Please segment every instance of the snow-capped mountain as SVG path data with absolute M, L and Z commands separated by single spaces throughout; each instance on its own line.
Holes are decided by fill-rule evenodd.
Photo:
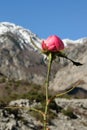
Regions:
M 84 44 L 87 43 L 87 37 L 83 38 L 81 38 L 76 40 L 64 39 L 63 40 L 63 41 L 66 47 L 67 46 L 70 44 L 76 45 L 80 44 Z
M 32 39 L 39 48 L 41 48 L 41 43 L 42 39 L 40 39 L 37 35 L 33 33 L 29 30 L 15 24 L 6 22 L 1 22 L 0 25 L 0 74 L 2 74 L 9 78 L 15 79 L 18 80 L 26 80 L 37 83 L 43 83 L 44 80 L 46 75 L 47 69 L 46 64 L 44 64 L 43 59 L 43 55 L 42 55 L 36 51 L 35 52 L 35 48 L 37 50 L 32 44 L 30 40 L 30 36 Z M 83 55 L 83 53 L 85 58 L 86 54 L 86 49 L 87 44 L 84 43 L 87 43 L 87 38 L 82 38 L 74 41 L 69 39 L 63 39 L 64 44 L 70 48 L 65 50 L 67 50 L 66 54 L 67 53 L 72 59 L 74 58 L 75 60 L 79 58 L 79 56 Z M 64 67 L 64 66 L 68 65 L 68 62 L 62 60 L 63 64 L 61 64 L 61 62 L 54 67 L 53 66 L 53 71 L 52 75 L 58 71 L 60 67 Z
M 23 28 L 23 27 L 15 25 L 15 24 L 10 23 L 6 22 L 2 22 L 1 24 L 0 22 L 0 74 L 2 74 L 8 78 L 14 79 L 17 80 L 26 80 L 32 82 L 42 83 L 43 77 L 44 77 L 46 73 L 46 67 L 43 62 L 43 57 L 32 44 L 30 40 L 30 36 L 31 37 L 35 44 L 39 47 L 41 47 L 41 40 L 37 35 L 33 33 L 29 30 Z
M 28 48 L 28 44 L 29 45 L 33 46 L 31 42 L 30 41 L 30 36 L 39 48 L 40 46 L 41 48 L 41 41 L 40 37 L 39 39 L 37 35 L 31 32 L 31 31 L 24 28 L 20 26 L 16 25 L 12 23 L 6 22 L 1 22 L 0 25 L 0 35 L 2 35 L 8 33 L 12 34 L 16 36 L 17 36 L 17 39 L 18 37 L 20 47 L 23 49 L 24 45 L 26 47 L 27 46 Z
M 37 35 L 33 33 L 29 30 L 17 25 L 13 24 L 14 23 L 5 22 L 1 22 L 0 25 L 0 35 L 7 33 L 11 33 L 17 36 L 20 42 L 19 43 L 22 49 L 23 49 L 23 46 L 29 45 L 33 46 L 31 42 L 30 41 L 30 35 L 34 41 L 35 42 L 37 46 L 41 48 L 41 40 Z M 87 37 L 84 38 L 82 38 L 75 40 L 67 39 L 63 39 L 63 41 L 65 45 L 66 46 L 70 44 L 76 44 L 74 45 L 87 43 Z

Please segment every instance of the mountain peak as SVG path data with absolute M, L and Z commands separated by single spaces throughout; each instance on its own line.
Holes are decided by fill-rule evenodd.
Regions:
M 1 22 L 0 25 L 0 35 L 9 33 L 13 35 L 16 35 L 18 38 L 20 42 L 21 43 L 19 43 L 22 49 L 24 48 L 22 47 L 27 45 L 26 44 L 33 47 L 35 50 L 36 48 L 35 49 L 34 47 L 30 41 L 30 36 L 32 38 L 38 47 L 41 47 L 41 41 L 40 37 L 39 39 L 37 35 L 33 33 L 29 30 L 17 25 L 13 23 L 7 22 Z
M 37 37 L 37 35 L 33 33 L 29 30 L 23 28 L 23 27 L 16 25 L 12 23 L 6 22 L 1 22 L 0 25 L 0 73 L 4 75 L 10 79 L 21 80 L 27 80 L 32 82 L 35 81 L 35 83 L 38 82 L 42 82 L 42 80 L 45 74 L 43 70 L 46 70 L 44 64 L 42 64 L 43 60 L 43 56 L 39 54 L 37 50 L 32 44 L 30 38 L 31 37 L 32 39 L 38 47 L 41 47 L 41 39 Z
M 0 25 L 0 73 L 4 75 L 9 78 L 12 78 L 18 80 L 22 80 L 22 79 L 30 81 L 34 81 L 38 83 L 43 83 L 42 80 L 44 80 L 44 79 L 46 75 L 46 72 L 47 68 L 45 63 L 44 65 L 43 57 L 44 56 L 40 54 L 32 44 L 30 40 L 30 36 L 32 39 L 39 48 L 41 48 L 41 39 L 37 35 L 26 29 L 20 26 L 16 25 L 12 23 L 6 22 L 1 22 Z M 82 62 L 83 64 L 86 60 L 85 57 L 87 52 L 86 49 L 87 44 L 84 43 L 87 43 L 87 38 L 82 38 L 77 40 L 63 39 L 64 44 L 70 49 L 66 49 L 67 51 L 68 56 L 73 59 L 73 58 L 78 60 L 78 59 L 82 57 Z M 61 60 L 63 61 L 58 64 L 57 63 L 55 68 L 54 66 L 52 72 L 52 76 L 56 73 L 58 69 L 68 65 L 68 63 L 69 62 Z M 83 54 L 83 58 L 82 56 Z
M 29 30 L 24 28 L 21 26 L 17 25 L 13 23 L 7 22 L 0 22 L 0 35 L 4 34 L 8 32 L 13 33 L 11 34 L 16 34 L 20 39 L 24 39 L 25 43 L 30 44 L 32 47 L 32 44 L 30 42 L 30 35 L 32 37 L 37 46 L 41 48 L 41 40 L 36 34 L 32 33 L 33 32 Z M 72 45 L 70 44 L 75 45 L 87 43 L 87 37 L 84 37 L 76 40 L 72 40 L 67 38 L 68 39 L 63 39 L 63 41 L 65 45 L 65 46 Z
M 74 45 L 76 45 L 76 46 L 80 44 L 84 44 L 87 43 L 87 37 L 83 37 L 85 38 L 81 38 L 76 40 L 67 39 L 63 39 L 63 41 L 66 47 L 67 46 L 71 44 Z

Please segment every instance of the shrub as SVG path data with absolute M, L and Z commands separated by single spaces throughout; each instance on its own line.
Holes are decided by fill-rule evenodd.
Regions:
M 74 113 L 72 108 L 68 107 L 67 110 L 64 110 L 63 108 L 62 112 L 63 114 L 71 118 L 72 119 L 77 119 L 77 117 Z

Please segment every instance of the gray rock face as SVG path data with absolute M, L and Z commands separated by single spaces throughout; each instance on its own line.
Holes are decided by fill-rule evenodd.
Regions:
M 12 101 L 9 103 L 9 107 L 12 107 L 12 109 L 4 108 L 0 109 L 0 130 L 34 130 L 32 129 L 37 130 L 41 128 L 42 128 L 42 124 L 41 122 L 37 120 L 28 113 L 30 112 L 29 109 L 30 107 L 34 107 L 35 105 L 39 105 L 39 104 L 35 102 L 31 103 L 29 100 L 25 99 L 19 99 L 21 100 Z M 25 107 L 25 109 L 21 109 L 20 107 Z M 16 107 L 17 107 L 17 109 L 13 108 Z
M 41 39 L 38 38 L 37 35 L 33 34 L 30 30 L 27 30 L 19 26 L 14 25 L 16 24 L 6 23 L 0 23 L 0 73 L 4 75 L 8 78 L 10 79 L 21 80 L 25 80 L 39 84 L 43 84 L 44 80 L 46 76 L 47 68 L 46 64 L 44 64 L 43 57 L 32 44 L 30 40 L 30 36 L 34 42 L 35 42 L 37 46 L 41 48 Z M 63 40 L 66 45 L 65 52 L 66 52 L 68 56 L 76 61 L 80 61 L 84 65 L 79 67 L 74 66 L 68 61 L 66 59 L 60 58 L 60 63 L 59 61 L 54 65 L 52 65 L 52 71 L 51 76 L 50 89 L 52 89 L 56 91 L 64 90 L 69 87 L 74 83 L 81 80 L 81 81 L 85 82 L 77 87 L 82 87 L 86 89 L 87 81 L 87 72 L 86 74 L 87 66 L 87 38 L 84 39 L 81 39 L 74 42 L 74 45 L 72 40 Z M 56 74 L 55 78 L 54 75 L 54 74 Z
M 78 117 L 75 119 L 71 119 L 65 115 L 62 114 L 64 113 L 59 113 L 58 118 L 59 119 L 56 119 L 52 122 L 54 122 L 54 127 L 55 127 L 54 129 L 57 130 L 57 128 L 63 130 L 86 130 L 87 128 L 87 119 L 86 121 L 87 115 L 87 99 L 74 99 L 70 100 L 66 99 L 55 99 L 56 103 L 60 106 L 66 111 L 70 111 L 71 108 L 72 112 Z M 53 130 L 53 126 L 51 127 Z
M 52 130 L 59 130 L 57 129 L 66 130 L 86 130 L 87 128 L 87 99 L 74 99 L 70 100 L 64 99 L 55 99 L 56 102 L 58 106 L 60 106 L 62 109 L 62 111 L 58 113 L 56 118 L 51 120 L 50 125 L 49 123 L 49 128 Z M 10 102 L 9 105 L 10 107 L 14 106 L 25 107 L 25 109 L 12 109 L 0 108 L 0 130 L 42 130 L 42 127 L 43 125 L 40 120 L 36 120 L 35 118 L 30 115 L 30 111 L 28 111 L 29 106 L 30 107 L 33 107 L 39 105 L 41 105 L 34 102 L 32 104 L 26 99 L 20 99 L 22 100 L 18 100 Z M 64 111 L 70 111 L 71 109 L 72 111 L 75 116 L 74 118 L 68 114 L 64 114 Z
M 87 41 L 84 45 L 84 43 L 82 44 L 72 45 L 68 44 L 70 45 L 66 48 L 66 51 L 65 49 L 67 56 L 68 54 L 68 57 L 74 60 L 82 63 L 84 65 L 80 66 L 74 66 L 73 64 L 66 60 L 64 60 L 65 64 L 60 70 L 58 70 L 55 77 L 52 81 L 50 85 L 50 88 L 56 91 L 60 91 L 65 90 L 65 89 L 70 87 L 77 82 L 79 82 L 79 84 L 75 87 L 83 88 L 87 90 Z
M 10 79 L 21 80 L 27 80 L 27 81 L 36 83 L 41 84 L 43 81 L 46 74 L 46 67 L 43 61 L 43 57 L 35 48 L 30 41 L 30 36 L 31 36 L 35 43 L 40 45 L 40 39 L 34 34 L 26 30 L 25 30 L 21 27 L 17 27 L 16 25 L 12 25 L 4 23 L 1 23 L 0 25 L 0 29 L 2 29 L 2 33 L 1 31 L 0 34 L 0 73 L 1 73 L 6 76 L 6 77 Z M 3 31 L 2 27 L 3 28 L 5 29 Z M 24 36 L 25 34 L 25 38 Z M 27 39 L 26 37 L 27 35 Z

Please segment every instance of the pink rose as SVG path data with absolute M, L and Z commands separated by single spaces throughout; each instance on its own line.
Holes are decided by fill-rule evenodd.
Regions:
M 42 47 L 43 51 L 57 52 L 64 49 L 64 44 L 61 39 L 57 36 L 55 35 L 51 35 L 53 36 L 49 36 L 46 40 L 42 41 Z

